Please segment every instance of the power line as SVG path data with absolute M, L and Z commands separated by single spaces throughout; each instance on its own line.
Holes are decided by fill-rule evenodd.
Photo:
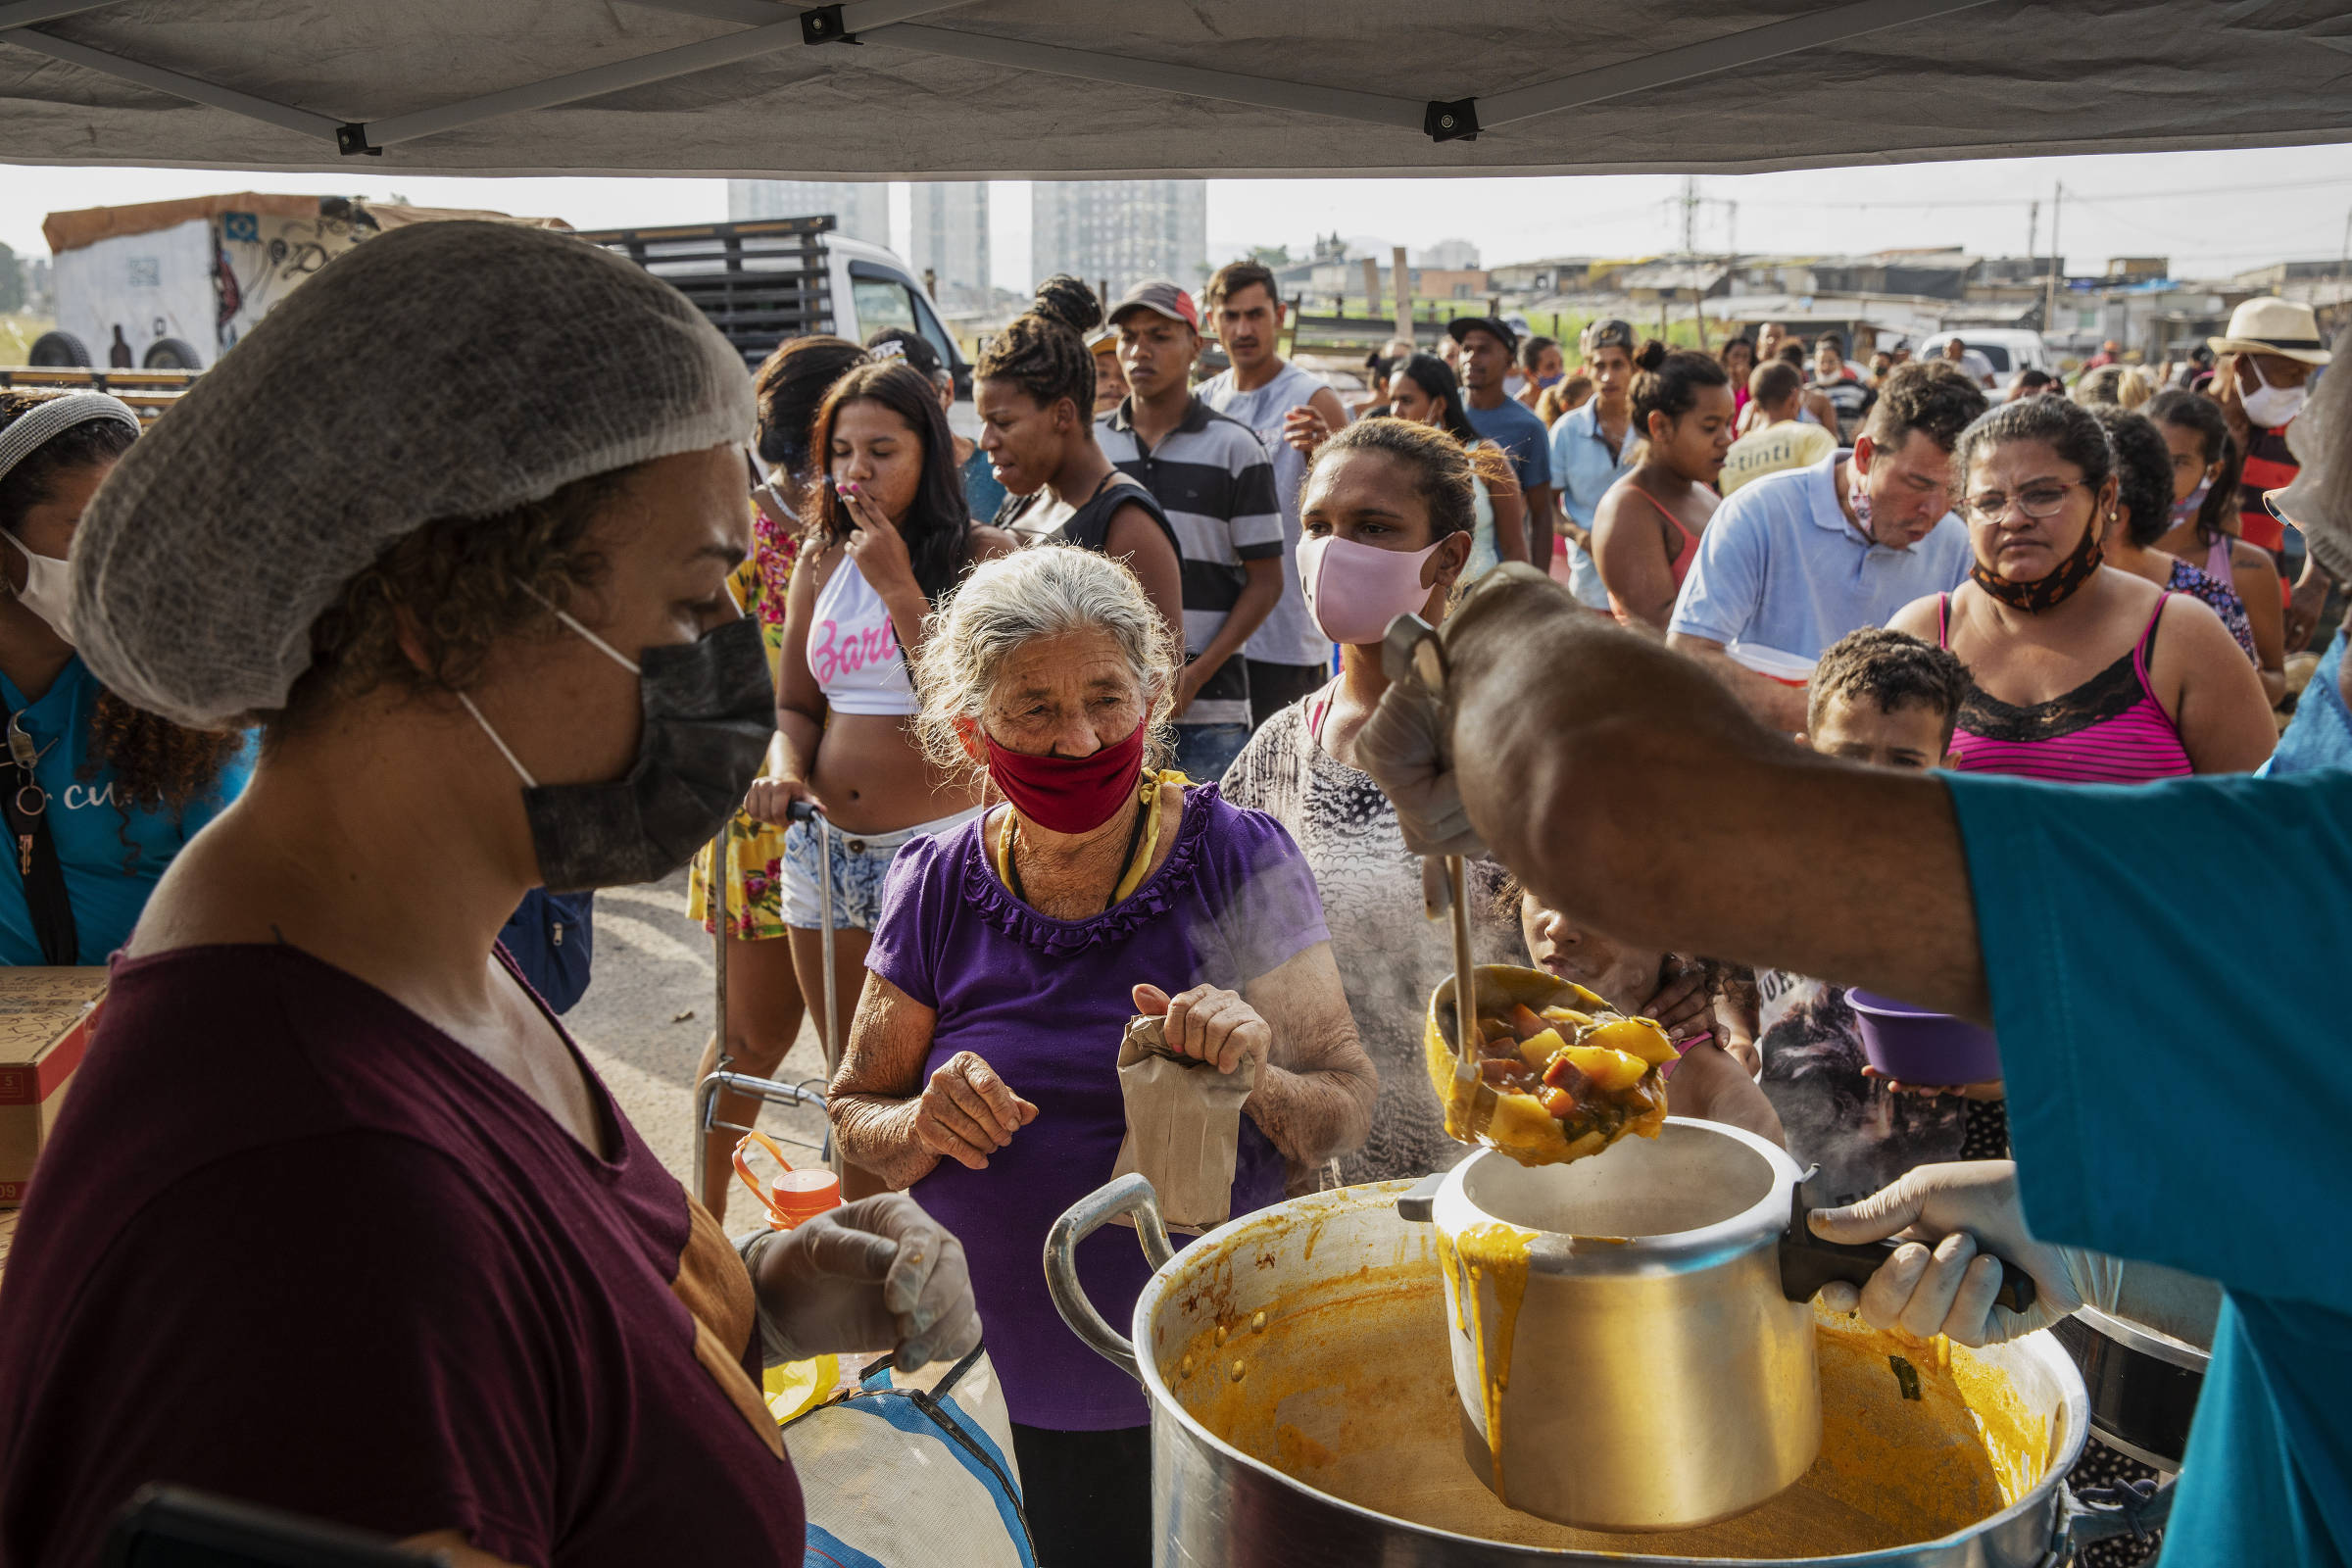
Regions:
M 2183 200 L 2212 196 L 2301 190 L 2352 184 L 2352 175 L 2303 180 L 2158 191 L 2123 192 L 2093 197 L 2076 196 L 2074 200 L 2092 203 L 2135 201 Z M 2010 208 L 2032 205 L 2035 197 L 1955 199 L 1951 200 L 1888 198 L 1854 201 L 1773 201 L 1771 207 L 1841 210 L 1894 209 L 1921 210 Z

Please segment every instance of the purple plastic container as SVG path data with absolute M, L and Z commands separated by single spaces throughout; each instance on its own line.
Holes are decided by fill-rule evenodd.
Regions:
M 1889 1077 L 1909 1084 L 1946 1086 L 1996 1081 L 2002 1076 L 1996 1039 L 1989 1030 L 1951 1015 L 1924 1010 L 1903 1003 L 1859 990 L 1849 990 L 1846 999 L 1857 1014 L 1866 1061 Z

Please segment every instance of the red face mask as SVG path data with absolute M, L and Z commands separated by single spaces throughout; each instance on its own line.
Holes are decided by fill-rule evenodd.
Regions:
M 1147 728 L 1141 721 L 1128 738 L 1082 758 L 1023 754 L 1000 747 L 983 732 L 989 773 L 1008 802 L 1025 817 L 1052 832 L 1080 835 L 1104 825 L 1137 793 Z

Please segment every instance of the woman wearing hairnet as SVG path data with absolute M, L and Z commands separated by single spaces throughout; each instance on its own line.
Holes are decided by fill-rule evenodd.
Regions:
M 261 722 L 264 748 L 249 790 L 178 858 L 116 966 L 105 1016 L 22 1215 L 0 1311 L 0 1560 L 92 1561 L 110 1514 L 156 1478 L 456 1549 L 462 1562 L 797 1564 L 803 1549 L 801 1495 L 754 1379 L 762 1358 L 884 1349 L 906 1366 L 966 1350 L 978 1338 L 960 1248 L 902 1196 L 876 1197 L 736 1251 L 663 1169 L 492 942 L 523 890 L 629 884 L 674 871 L 726 818 L 758 768 L 772 719 L 760 635 L 723 587 L 748 543 L 741 488 L 753 399 L 741 358 L 680 296 L 622 260 L 560 234 L 456 221 L 392 231 L 334 263 L 261 324 L 122 460 L 85 514 L 74 550 L 74 623 L 91 668 L 122 695 L 190 726 Z
M 1864 1290 L 1833 1286 L 1873 1324 L 1979 1344 L 2039 1327 L 2111 1289 L 2085 1248 L 2220 1281 L 2226 1294 L 2163 1550 L 2166 1563 L 2344 1564 L 2352 1555 L 2352 1278 L 2343 1214 L 2352 1180 L 2352 1083 L 2336 988 L 2352 918 L 2352 774 L 2331 767 L 2276 778 L 2212 775 L 2123 787 L 1867 768 L 1802 751 L 1766 732 L 1697 665 L 1579 613 L 1556 586 L 1506 565 L 1481 580 L 1446 623 L 1444 697 L 1411 680 L 1393 685 L 1358 739 L 1358 758 L 1395 801 L 1407 846 L 1419 853 L 1494 854 L 1538 895 L 1621 938 L 1827 976 L 1994 1025 L 2016 1161 L 1925 1166 L 1848 1208 L 1813 1212 L 1814 1229 L 1839 1243 L 1910 1237 Z M 2332 577 L 2352 581 L 2352 377 L 2328 376 L 2289 437 L 2305 466 L 2279 503 Z M 1979 1250 L 2009 1255 L 2036 1276 L 2038 1302 L 2023 1317 L 1994 1305 L 2000 1271 Z M 2265 865 L 2269 877 L 2216 876 L 2215 865 Z

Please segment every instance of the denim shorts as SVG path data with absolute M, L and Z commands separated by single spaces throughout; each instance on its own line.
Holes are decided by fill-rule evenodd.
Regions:
M 1175 766 L 1196 784 L 1219 784 L 1230 766 L 1247 745 L 1250 736 L 1250 727 L 1245 723 L 1179 724 L 1175 727 Z
M 836 827 L 829 830 L 832 929 L 873 930 L 879 918 L 885 877 L 900 847 L 913 838 L 952 831 L 978 813 L 977 807 L 939 820 L 877 834 L 852 835 Z M 823 908 L 817 875 L 817 836 L 813 824 L 794 823 L 785 832 L 781 896 L 783 924 L 792 929 L 814 930 L 823 928 Z

